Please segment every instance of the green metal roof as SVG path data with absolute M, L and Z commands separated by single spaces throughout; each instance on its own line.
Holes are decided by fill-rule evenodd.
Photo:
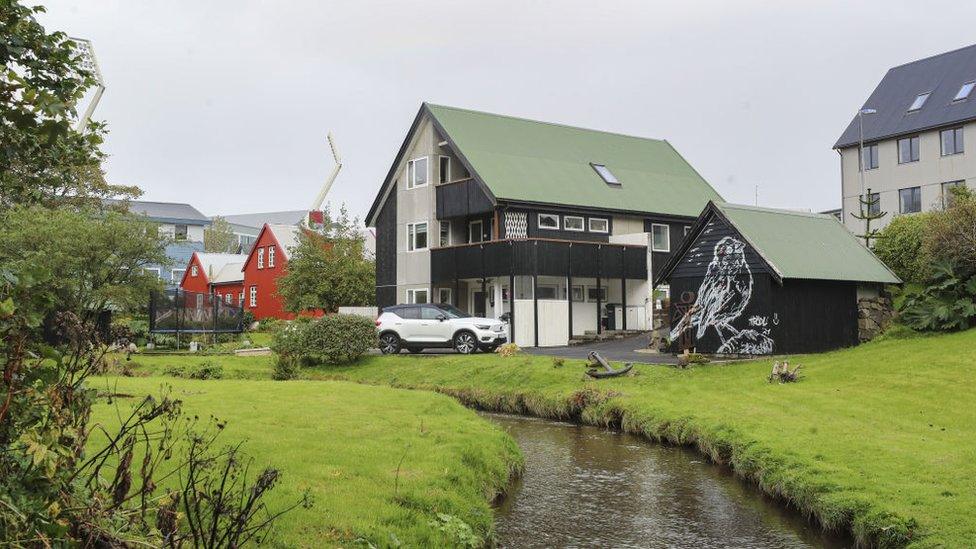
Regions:
M 901 283 L 900 279 L 857 238 L 834 217 L 830 215 L 720 203 L 714 203 L 715 207 L 782 278 L 835 280 L 888 283 Z
M 425 104 L 431 114 L 464 159 L 498 200 L 520 201 L 696 217 L 708 200 L 721 200 L 720 196 L 667 141 L 636 137 L 430 104 Z M 619 186 L 607 185 L 590 164 L 604 164 L 620 182 Z

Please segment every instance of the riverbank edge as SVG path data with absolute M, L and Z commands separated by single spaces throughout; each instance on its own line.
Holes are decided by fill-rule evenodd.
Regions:
M 813 519 L 825 531 L 849 535 L 859 547 L 895 548 L 920 541 L 919 526 L 914 519 L 907 519 L 889 511 L 874 502 L 853 498 L 838 502 L 827 502 L 824 497 L 833 490 L 828 478 L 816 485 L 803 481 L 794 473 L 803 466 L 760 446 L 747 435 L 725 425 L 710 425 L 692 417 L 657 417 L 652 410 L 635 409 L 624 396 L 612 391 L 585 388 L 569 394 L 555 395 L 534 391 L 499 392 L 488 389 L 443 385 L 435 383 L 415 384 L 353 377 L 332 371 L 322 378 L 405 389 L 431 391 L 451 396 L 466 406 L 479 410 L 566 421 L 613 429 L 642 437 L 650 441 L 691 447 L 714 463 L 729 467 L 736 476 L 757 487 L 765 494 Z

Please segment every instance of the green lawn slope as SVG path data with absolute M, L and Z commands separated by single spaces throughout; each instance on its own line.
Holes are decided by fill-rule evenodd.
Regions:
M 492 530 L 491 498 L 506 488 L 513 472 L 521 467 L 520 451 L 510 437 L 452 399 L 442 395 L 340 382 L 220 380 L 193 381 L 166 377 L 102 377 L 92 381 L 100 390 L 133 395 L 158 394 L 163 383 L 172 387 L 173 396 L 183 400 L 185 413 L 205 418 L 211 415 L 228 422 L 219 440 L 228 445 L 246 439 L 243 451 L 256 459 L 254 471 L 270 464 L 283 472 L 282 482 L 267 499 L 271 509 L 282 508 L 296 501 L 307 487 L 312 491 L 314 508 L 299 508 L 283 516 L 276 525 L 275 545 L 285 547 L 353 546 L 360 539 L 359 545 L 433 547 L 459 544 L 457 521 L 450 519 L 451 528 L 440 528 L 445 522 L 438 514 L 450 515 L 469 525 L 478 538 L 489 540 Z M 270 366 L 266 359 L 225 356 L 218 361 L 244 377 L 268 377 Z M 119 398 L 112 404 L 103 403 L 96 407 L 95 420 L 111 425 L 116 422 L 116 406 L 126 411 L 137 399 Z M 167 364 L 192 363 L 217 357 L 145 357 L 148 364 L 137 367 L 145 373 Z
M 956 334 L 912 339 L 879 341 L 848 350 L 792 358 L 792 364 L 802 364 L 803 380 L 794 384 L 767 384 L 771 360 L 677 369 L 661 366 L 637 366 L 633 376 L 593 382 L 583 375 L 582 360 L 568 360 L 560 367 L 547 357 L 482 355 L 429 357 L 417 356 L 373 357 L 353 367 L 322 368 L 308 372 L 312 376 L 440 391 L 477 407 L 552 417 L 569 417 L 596 424 L 609 424 L 656 439 L 697 446 L 715 460 L 731 464 L 736 472 L 815 517 L 827 528 L 848 531 L 861 543 L 882 546 L 957 547 L 976 545 L 976 330 Z

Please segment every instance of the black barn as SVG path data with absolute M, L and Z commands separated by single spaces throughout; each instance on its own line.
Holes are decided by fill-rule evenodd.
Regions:
M 709 354 L 756 355 L 819 352 L 858 344 L 858 298 L 877 297 L 884 284 L 901 283 L 897 277 L 834 217 L 827 215 L 709 202 L 684 241 L 656 278 L 655 285 L 668 283 L 671 299 L 671 351 L 690 349 Z

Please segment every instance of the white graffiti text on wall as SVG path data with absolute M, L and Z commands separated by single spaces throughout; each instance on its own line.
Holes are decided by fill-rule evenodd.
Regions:
M 751 299 L 753 287 L 753 277 L 746 260 L 745 243 L 730 236 L 725 236 L 715 245 L 711 261 L 708 265 L 694 304 L 673 329 L 670 335 L 672 342 L 686 330 L 695 329 L 696 337 L 700 339 L 705 336 L 710 328 L 715 331 L 721 343 L 717 352 L 723 354 L 770 354 L 773 349 L 773 341 L 770 336 L 769 320 L 767 316 L 755 315 L 748 319 L 748 328 L 740 330 L 731 325 L 743 314 Z

